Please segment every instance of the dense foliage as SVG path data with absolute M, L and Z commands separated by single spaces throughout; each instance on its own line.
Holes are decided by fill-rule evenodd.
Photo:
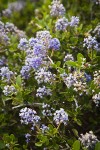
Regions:
M 100 22 L 100 0 L 83 0 L 82 2 L 78 0 L 32 0 L 23 1 L 5 0 L 1 0 L 0 3 L 0 46 L 0 149 L 3 150 L 100 150 L 100 119 L 99 115 L 100 107 Z

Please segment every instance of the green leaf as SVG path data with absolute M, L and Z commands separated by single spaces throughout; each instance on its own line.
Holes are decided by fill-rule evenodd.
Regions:
M 60 74 L 61 74 L 65 72 L 65 70 L 59 67 L 57 69 L 59 70 Z
M 74 120 L 80 127 L 82 124 L 82 122 L 78 119 L 75 117 Z
M 100 142 L 98 142 L 95 147 L 95 150 L 100 150 Z
M 61 63 L 61 61 L 57 61 L 56 65 L 58 66 L 56 67 L 60 67 Z
M 5 145 L 3 141 L 0 141 L 0 150 L 5 148 Z
M 84 56 L 80 53 L 78 53 L 77 56 L 77 60 L 80 58 L 84 58 Z
M 80 53 L 78 53 L 77 58 L 78 63 L 81 64 L 82 64 L 84 56 Z
M 77 63 L 73 61 L 66 61 L 65 64 L 66 64 L 73 67 L 78 67 Z
M 19 148 L 15 147 L 14 150 L 19 150 Z
M 22 82 L 21 76 L 19 74 L 16 79 L 16 84 L 19 86 L 21 86 Z
M 78 131 L 76 129 L 72 129 L 73 132 L 76 137 L 78 137 Z
M 50 123 L 48 126 L 50 130 L 53 130 L 53 127 Z
M 51 64 L 52 67 L 56 69 L 57 67 L 57 65 L 55 64 Z
M 73 145 L 73 146 L 72 150 L 80 150 L 80 141 L 78 140 L 76 140 Z
M 40 147 L 44 144 L 40 141 L 40 142 L 35 143 L 35 146 Z
M 15 137 L 12 133 L 10 136 L 11 141 L 14 141 L 15 139 Z
M 82 32 L 81 31 L 83 27 L 83 24 L 79 24 L 81 25 L 78 27 L 78 32 Z

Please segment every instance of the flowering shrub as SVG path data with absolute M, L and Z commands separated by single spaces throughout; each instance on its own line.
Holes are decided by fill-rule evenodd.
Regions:
M 34 7 L 35 9 L 33 17 L 25 18 L 30 23 L 26 26 L 21 27 L 25 20 L 23 15 L 19 17 L 19 24 L 13 18 L 19 14 L 30 10 L 32 14 L 31 2 L 15 2 L 9 3 L 8 8 L 5 9 L 0 7 L 1 12 L 0 31 L 0 99 L 1 97 L 0 106 L 0 149 L 8 150 L 87 150 L 100 150 L 100 139 L 99 132 L 100 134 L 99 124 L 100 120 L 99 116 L 100 100 L 100 29 L 98 13 L 99 1 L 87 1 L 81 3 L 77 0 L 77 5 L 80 5 L 79 10 L 73 0 L 66 2 L 65 0 L 61 1 L 60 0 L 44 1 L 39 1 L 34 2 Z M 89 7 L 90 8 L 86 13 L 85 9 Z M 22 29 L 18 29 L 17 24 Z M 76 7 L 77 11 L 72 8 Z M 10 23 L 10 20 L 15 23 Z M 95 9 L 96 14 L 93 13 Z M 81 14 L 84 16 L 82 19 Z

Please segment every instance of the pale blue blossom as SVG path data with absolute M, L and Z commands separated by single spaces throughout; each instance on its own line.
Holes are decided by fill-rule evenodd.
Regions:
M 50 11 L 50 15 L 55 17 L 62 16 L 65 14 L 65 9 L 63 5 L 64 4 L 61 4 L 60 0 L 53 0 L 50 6 L 49 5 Z
M 55 111 L 53 119 L 56 124 L 59 125 L 60 123 L 64 123 L 62 124 L 67 125 L 68 121 L 68 115 L 64 110 L 63 108 L 60 108 L 60 110 L 57 110 Z
M 59 50 L 60 48 L 60 42 L 57 38 L 53 38 L 53 40 L 52 38 L 49 44 L 49 48 L 55 50 Z
M 9 81 L 11 77 L 13 74 L 13 72 L 8 69 L 10 68 L 6 67 L 2 67 L 0 70 L 0 75 L 2 80 Z
M 30 75 L 30 73 L 31 67 L 27 65 L 26 66 L 22 66 L 22 68 L 20 72 L 22 77 L 25 79 L 28 79 Z
M 47 88 L 44 86 L 43 87 L 39 87 L 37 90 L 36 96 L 42 98 L 44 97 L 42 96 L 51 96 L 52 94 L 51 89 Z
M 90 35 L 86 38 L 84 38 L 83 48 L 84 47 L 86 47 L 88 49 L 94 49 L 98 50 L 98 43 L 95 37 L 93 37 Z
M 25 38 L 21 38 L 19 43 L 18 48 L 21 50 L 27 50 L 29 46 L 28 44 L 28 40 Z
M 36 124 L 40 121 L 40 117 L 38 116 L 36 111 L 31 109 L 31 108 L 24 107 L 26 108 L 22 108 L 20 111 L 19 115 L 21 119 L 21 123 L 24 124 L 28 125 L 29 124 Z
M 8 86 L 4 86 L 3 92 L 5 96 L 9 96 L 13 94 L 16 94 L 17 93 L 16 89 L 12 84 L 11 86 L 7 85 Z
M 71 20 L 69 23 L 70 26 L 73 27 L 78 25 L 79 23 L 79 17 L 73 16 L 72 15 Z
M 55 29 L 59 31 L 63 31 L 66 30 L 66 29 L 69 24 L 68 19 L 67 20 L 64 16 L 63 18 L 58 19 L 55 24 Z
M 56 76 L 56 75 L 52 73 L 48 70 L 46 69 L 48 68 L 42 67 L 44 68 L 39 68 L 35 73 L 35 79 L 37 80 L 38 84 L 43 83 L 48 83 L 52 84 L 53 82 L 54 80 L 55 82 Z

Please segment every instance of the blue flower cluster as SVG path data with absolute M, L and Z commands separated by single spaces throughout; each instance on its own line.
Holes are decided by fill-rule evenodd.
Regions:
M 62 17 L 63 16 L 64 16 L 65 12 L 65 8 L 63 6 L 60 2 L 60 0 L 53 0 L 53 3 L 52 1 L 51 6 L 49 6 L 51 10 L 50 11 L 51 16 L 57 16 L 55 17 L 61 16 L 61 17 L 63 18 L 60 18 L 56 21 L 55 26 L 55 30 L 58 31 L 65 31 L 67 27 L 68 26 L 73 27 L 77 27 L 77 26 L 79 23 L 79 17 L 75 16 L 73 16 L 71 17 L 71 21 L 68 21 L 68 19 L 66 17 Z
M 2 11 L 3 16 L 10 17 L 11 17 L 11 15 L 15 12 L 20 12 L 24 7 L 26 2 L 24 1 L 13 1 L 15 2 L 10 2 L 8 3 L 8 7 Z
M 29 45 L 32 47 L 34 47 L 36 43 L 39 43 L 39 40 L 36 38 L 33 37 L 29 39 Z
M 50 9 L 50 12 L 51 16 L 60 17 L 58 16 L 62 17 L 63 18 L 60 18 L 56 21 L 55 26 L 56 31 L 65 31 L 67 27 L 67 26 L 76 27 L 79 23 L 79 17 L 73 16 L 72 15 L 70 23 L 66 17 L 63 17 L 61 16 L 64 16 L 65 12 L 65 8 L 64 7 L 60 2 L 60 0 L 53 0 L 50 6 L 49 5 Z
M 56 38 L 52 38 L 54 39 L 51 39 L 49 44 L 49 48 L 55 50 L 59 50 L 60 48 L 60 43 L 58 39 Z
M 51 96 L 52 95 L 51 90 L 52 89 L 46 88 L 44 85 L 43 87 L 39 87 L 37 90 L 37 92 L 36 96 L 42 98 L 44 98 L 42 97 L 46 95 L 47 96 Z
M 84 38 L 84 40 L 83 47 L 87 47 L 87 49 L 93 49 L 98 50 L 98 43 L 95 37 L 92 37 L 91 35 L 86 38 Z
M 35 44 L 33 48 L 34 54 L 34 55 L 43 57 L 44 55 L 45 57 L 46 51 L 45 45 L 44 47 L 43 44 Z
M 31 70 L 30 66 L 26 65 L 27 66 L 22 66 L 22 68 L 20 72 L 22 77 L 25 79 L 28 79 L 30 75 L 30 70 Z
M 30 108 L 24 107 L 26 108 L 22 108 L 20 111 L 19 115 L 21 119 L 21 123 L 24 124 L 29 125 L 27 124 L 31 124 L 35 126 L 40 120 L 40 118 L 37 114 L 35 110 L 33 110 Z
M 7 61 L 5 57 L 3 55 L 0 59 L 0 67 L 6 65 L 7 64 L 6 60 Z
M 57 20 L 55 24 L 55 30 L 58 31 L 65 31 L 68 26 L 73 27 L 77 26 L 79 23 L 79 17 L 72 16 L 71 19 L 70 23 L 67 18 L 64 17 Z
M 44 124 L 42 124 L 40 128 L 43 134 L 44 133 L 50 128 L 48 127 Z
M 10 35 L 17 37 L 19 39 L 23 37 L 26 37 L 25 33 L 17 28 L 14 24 L 7 22 L 5 25 L 4 23 L 0 21 L 0 43 L 6 46 L 10 44 Z
M 79 23 L 79 17 L 72 16 L 71 18 L 71 22 L 70 20 L 69 24 L 72 28 L 73 27 L 78 25 Z
M 27 50 L 28 48 L 28 42 L 26 38 L 22 38 L 21 37 L 20 42 L 18 46 L 19 49 L 23 50 Z
M 60 110 L 57 110 L 55 111 L 53 119 L 56 124 L 59 125 L 60 123 L 64 123 L 62 124 L 67 125 L 68 119 L 68 115 L 64 110 L 63 108 L 60 108 Z
M 91 81 L 92 77 L 91 79 L 91 75 L 89 75 L 86 73 L 84 74 L 87 82 Z
M 9 81 L 11 77 L 13 74 L 13 72 L 8 69 L 10 68 L 6 67 L 2 67 L 0 70 L 0 75 L 2 80 Z
M 66 30 L 66 29 L 69 24 L 68 19 L 64 17 L 62 18 L 61 18 L 57 20 L 55 25 L 55 29 L 61 31 L 62 29 L 62 31 Z
M 62 16 L 65 14 L 65 9 L 63 5 L 63 4 L 60 3 L 60 0 L 53 0 L 50 6 L 49 5 L 50 11 L 50 15 L 55 17 Z
M 36 33 L 36 38 L 33 38 L 33 37 L 29 39 L 29 42 L 26 38 L 22 38 L 19 43 L 18 47 L 20 50 L 24 50 L 26 53 L 25 64 L 26 65 L 22 67 L 21 71 L 20 71 L 23 78 L 28 78 L 30 75 L 30 73 L 29 73 L 31 69 L 35 69 L 36 70 L 40 68 L 45 62 L 45 59 L 48 53 L 48 51 L 49 49 L 58 50 L 60 49 L 60 41 L 56 38 L 52 38 L 52 36 L 51 36 L 49 31 L 40 31 Z
M 45 30 L 43 31 L 39 31 L 36 33 L 36 37 L 40 43 L 44 46 L 45 46 L 46 50 L 50 49 L 49 48 L 49 45 L 50 41 L 52 38 L 52 36 L 51 36 L 49 31 Z
M 32 134 L 27 133 L 26 135 L 25 133 L 26 143 L 29 143 L 31 135 Z
M 36 57 L 32 56 L 34 57 L 27 57 L 25 61 L 25 65 L 30 67 L 31 68 L 37 69 L 41 66 L 42 62 L 42 58 L 37 56 Z

